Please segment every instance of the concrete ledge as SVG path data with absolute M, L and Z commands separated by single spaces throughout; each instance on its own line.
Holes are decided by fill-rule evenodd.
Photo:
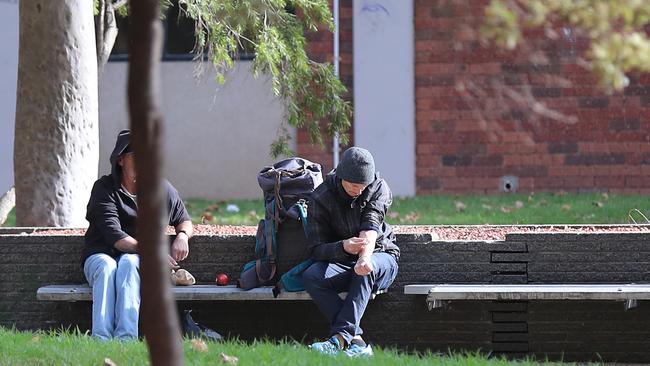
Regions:
M 246 300 L 311 300 L 311 298 L 305 291 L 297 292 L 281 292 L 277 298 L 273 297 L 272 287 L 266 287 L 256 288 L 245 291 L 233 285 L 227 286 L 205 285 L 193 285 L 191 286 L 173 286 L 172 291 L 175 299 L 182 301 L 201 301 Z M 51 285 L 39 288 L 37 291 L 37 300 L 50 301 L 92 301 L 92 289 L 86 284 L 81 285 Z
M 241 301 L 262 300 L 266 301 L 297 300 L 311 300 L 311 297 L 305 291 L 293 292 L 282 291 L 276 298 L 273 294 L 273 287 L 268 286 L 247 290 L 243 290 L 233 285 L 226 286 L 206 285 L 193 285 L 191 286 L 172 286 L 172 292 L 175 300 L 182 301 Z M 42 287 L 37 290 L 37 300 L 46 301 L 66 301 L 70 302 L 81 301 L 92 301 L 92 289 L 86 284 L 79 285 L 51 285 Z M 373 300 L 378 295 L 386 292 L 381 290 L 372 295 Z M 343 298 L 347 295 L 343 292 L 340 296 Z

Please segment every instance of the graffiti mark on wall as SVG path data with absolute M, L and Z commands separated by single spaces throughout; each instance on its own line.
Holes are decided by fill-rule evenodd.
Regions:
M 365 1 L 360 10 L 360 15 L 364 23 L 366 23 L 368 30 L 372 32 L 376 32 L 380 30 L 385 27 L 388 23 L 389 19 L 391 15 L 390 6 L 385 5 L 386 1 Z

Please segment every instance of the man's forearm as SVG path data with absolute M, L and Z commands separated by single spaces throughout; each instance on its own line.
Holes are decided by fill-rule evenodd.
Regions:
M 188 239 L 192 237 L 193 235 L 193 226 L 190 220 L 188 220 L 182 222 L 175 227 L 175 231 L 177 235 L 178 233 L 182 232 L 185 232 L 188 237 Z
M 368 230 L 366 231 L 360 231 L 359 237 L 366 239 L 367 244 L 364 246 L 358 254 L 359 257 L 370 257 L 374 251 L 377 238 L 377 232 L 373 230 Z
M 137 253 L 138 251 L 138 244 L 137 240 L 130 236 L 128 236 L 115 242 L 114 247 L 120 251 L 126 253 Z

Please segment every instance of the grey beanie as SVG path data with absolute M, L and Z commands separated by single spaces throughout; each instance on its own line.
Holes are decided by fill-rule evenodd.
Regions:
M 351 147 L 344 152 L 340 161 L 336 169 L 336 176 L 348 182 L 360 184 L 371 184 L 375 179 L 375 166 L 373 156 L 368 150 L 357 147 Z

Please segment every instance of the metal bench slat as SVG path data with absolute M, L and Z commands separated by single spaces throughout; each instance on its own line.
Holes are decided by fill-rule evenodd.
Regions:
M 514 285 L 492 284 L 463 284 L 459 285 L 453 284 L 423 284 L 419 285 L 405 285 L 404 294 L 427 294 L 427 301 L 440 300 L 633 300 L 650 300 L 650 284 L 528 284 Z

